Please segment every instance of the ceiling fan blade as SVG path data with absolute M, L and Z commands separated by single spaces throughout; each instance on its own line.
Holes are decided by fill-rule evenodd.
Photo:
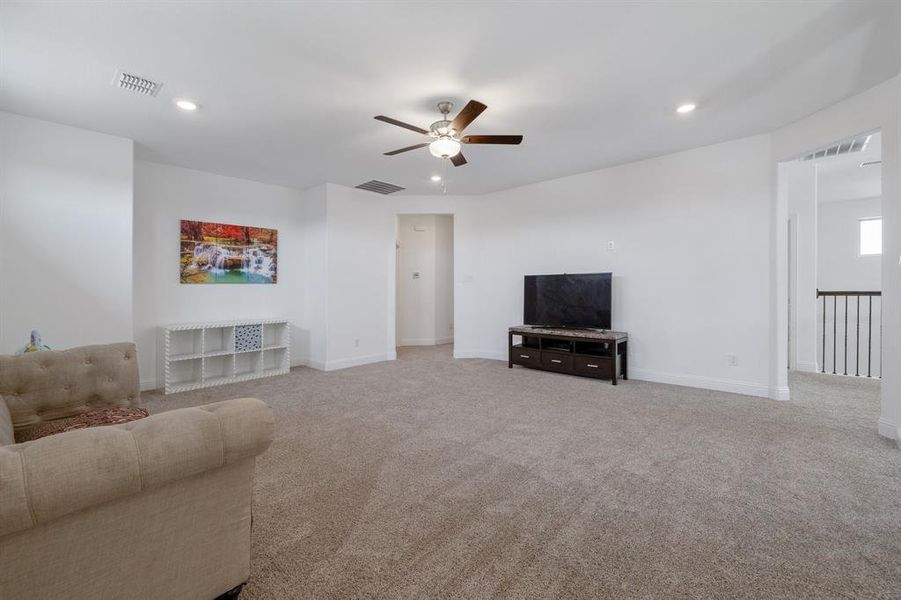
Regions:
M 383 122 L 395 125 L 415 132 L 427 135 L 430 133 L 426 130 L 410 124 L 382 115 L 374 116 L 374 119 L 379 120 Z
M 405 152 L 417 149 L 428 146 L 429 144 L 427 141 L 426 143 L 422 143 L 383 153 L 387 156 L 391 156 Z
M 502 144 L 517 145 L 521 143 L 523 139 L 523 135 L 467 135 L 462 138 L 460 142 L 467 144 Z
M 467 164 L 467 161 L 461 152 L 449 158 L 454 166 L 457 167 Z
M 459 134 L 461 132 L 485 110 L 486 110 L 487 106 L 475 100 L 470 100 L 455 118 L 450 126 Z

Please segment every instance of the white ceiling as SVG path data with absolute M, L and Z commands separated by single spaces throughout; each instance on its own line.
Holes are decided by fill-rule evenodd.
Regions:
M 383 113 L 424 127 L 437 118 L 436 101 L 479 99 L 489 107 L 466 133 L 525 134 L 523 145 L 466 147 L 468 166 L 448 169 L 448 194 L 481 193 L 608 166 L 770 130 L 895 76 L 901 68 L 901 2 L 602 2 L 594 3 L 312 2 L 1 2 L 0 10 L 0 109 L 135 139 L 139 158 L 256 180 L 304 188 L 328 181 L 351 186 L 375 178 L 407 187 L 409 193 L 440 193 L 429 177 L 445 167 L 425 149 L 389 158 L 380 153 L 420 141 L 416 134 L 371 119 Z M 109 85 L 118 68 L 164 82 L 159 98 L 139 97 Z M 177 111 L 171 101 L 176 96 L 194 97 L 204 107 L 194 115 Z M 677 117 L 672 109 L 684 100 L 696 100 L 700 108 L 688 117 Z

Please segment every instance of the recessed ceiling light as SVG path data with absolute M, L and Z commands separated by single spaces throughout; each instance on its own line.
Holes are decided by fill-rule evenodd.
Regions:
M 676 108 L 676 112 L 680 114 L 685 114 L 689 113 L 693 111 L 697 108 L 696 104 L 692 103 L 685 103 Z
M 176 106 L 181 109 L 187 111 L 193 111 L 198 109 L 198 105 L 196 102 L 186 99 L 177 99 L 175 102 Z
M 431 181 L 435 182 L 439 182 L 442 179 L 440 175 L 432 175 L 431 177 Z

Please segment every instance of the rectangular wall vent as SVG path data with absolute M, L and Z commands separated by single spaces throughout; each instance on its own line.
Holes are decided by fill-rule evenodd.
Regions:
M 144 95 L 156 96 L 163 84 L 136 75 L 120 71 L 117 75 L 115 83 L 119 88 Z
M 799 159 L 802 161 L 819 160 L 818 159 L 854 153 L 864 151 L 867 147 L 871 138 L 871 134 L 849 139 L 827 147 L 818 149 L 813 152 L 804 155 Z
M 356 188 L 370 191 L 385 195 L 397 192 L 405 189 L 405 188 L 392 184 L 376 180 L 372 180 L 356 186 Z

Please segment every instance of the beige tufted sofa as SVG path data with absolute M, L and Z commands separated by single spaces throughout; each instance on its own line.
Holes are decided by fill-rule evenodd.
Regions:
M 274 434 L 271 410 L 260 400 L 244 398 L 166 412 L 125 424 L 81 429 L 15 444 L 15 433 L 36 424 L 107 406 L 136 406 L 139 400 L 137 363 L 134 344 L 115 344 L 16 356 L 0 356 L 0 597 L 20 600 L 53 598 L 94 599 L 213 599 L 243 584 L 249 576 L 251 503 L 255 457 L 268 447 Z

